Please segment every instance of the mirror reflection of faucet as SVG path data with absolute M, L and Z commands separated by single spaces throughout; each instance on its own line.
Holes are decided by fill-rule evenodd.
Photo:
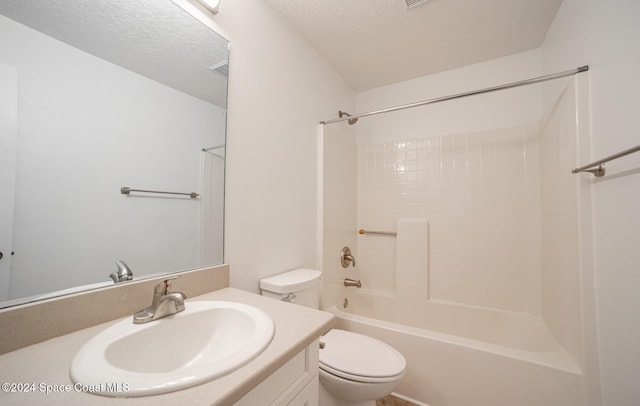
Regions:
M 133 279 L 133 273 L 129 267 L 124 261 L 120 260 L 115 261 L 117 267 L 117 271 L 109 275 L 114 282 L 115 283 L 120 283 L 125 281 L 129 281 Z

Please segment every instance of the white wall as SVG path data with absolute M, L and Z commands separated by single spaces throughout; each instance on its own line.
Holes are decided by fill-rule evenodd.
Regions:
M 602 403 L 607 406 L 640 404 L 640 387 L 637 380 L 640 375 L 640 321 L 638 314 L 640 299 L 637 291 L 640 284 L 638 238 L 640 230 L 640 155 L 636 154 L 607 164 L 607 177 L 597 180 L 586 173 L 578 176 L 590 178 L 593 199 L 594 247 L 597 325 L 600 371 L 600 378 L 591 376 L 596 391 L 591 394 L 592 404 L 598 404 L 597 381 L 602 386 Z M 637 111 L 640 100 L 640 79 L 637 74 L 637 67 L 640 62 L 640 51 L 637 40 L 640 36 L 640 26 L 637 22 L 640 11 L 640 3 L 634 0 L 609 1 L 605 0 L 565 0 L 545 40 L 542 50 L 544 71 L 551 71 L 589 63 L 590 69 L 591 115 L 591 159 L 598 159 L 638 144 L 640 140 L 640 116 Z M 589 372 L 597 375 L 597 359 L 594 341 L 590 350 Z M 583 298 L 588 305 L 592 298 Z
M 357 153 L 354 127 L 344 122 L 331 125 L 324 125 L 320 127 L 321 139 L 321 150 L 319 155 L 320 173 L 321 217 L 320 221 L 322 250 L 319 254 L 322 261 L 323 279 L 321 308 L 325 309 L 337 304 L 341 304 L 344 297 L 345 289 L 343 282 L 345 278 L 359 278 L 360 262 L 362 258 L 359 254 L 356 243 L 357 211 Z M 350 248 L 356 261 L 357 267 L 350 266 L 346 269 L 342 267 L 340 259 L 341 250 L 346 246 Z
M 252 0 L 222 2 L 219 14 L 212 19 L 231 43 L 229 86 L 225 244 L 225 260 L 231 267 L 231 286 L 257 292 L 259 278 L 301 266 L 314 268 L 318 265 L 317 244 L 317 122 L 337 116 L 337 109 L 353 109 L 354 93 L 322 58 L 265 2 Z
M 577 184 L 579 179 L 569 171 L 575 167 L 578 145 L 576 81 L 572 80 L 555 102 L 541 127 L 540 138 L 541 159 L 540 164 L 541 236 L 541 290 L 542 318 L 560 344 L 578 365 L 582 368 L 584 358 L 582 353 L 581 274 L 579 257 L 579 230 L 578 221 L 579 205 Z
M 137 275 L 192 268 L 200 265 L 200 200 L 124 196 L 119 193 L 122 186 L 157 190 L 196 191 L 200 189 L 201 148 L 224 141 L 224 110 L 90 55 L 1 16 L 0 21 L 0 52 L 3 62 L 17 68 L 18 116 L 16 189 L 11 286 L 11 297 L 21 297 L 101 281 L 110 281 L 109 274 L 115 270 L 114 260 L 121 259 L 128 263 Z
M 358 122 L 357 133 L 359 143 L 374 143 L 447 134 L 454 134 L 515 126 L 536 121 L 540 118 L 542 111 L 540 87 L 527 86 L 514 89 L 465 98 L 368 117 Z M 538 49 L 497 59 L 357 93 L 356 100 L 358 113 L 466 92 L 540 76 L 540 55 Z

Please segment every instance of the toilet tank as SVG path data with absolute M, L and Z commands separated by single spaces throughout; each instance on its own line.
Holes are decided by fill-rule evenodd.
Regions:
M 320 299 L 320 291 L 321 271 L 317 270 L 303 268 L 299 268 L 293 270 L 262 279 L 260 281 L 261 295 L 287 301 L 312 308 L 319 309 Z

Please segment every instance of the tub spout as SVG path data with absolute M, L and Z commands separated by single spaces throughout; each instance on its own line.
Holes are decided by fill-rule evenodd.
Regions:
M 362 286 L 361 282 L 360 280 L 356 280 L 349 278 L 345 278 L 344 281 L 344 286 L 350 287 L 354 287 L 361 288 Z

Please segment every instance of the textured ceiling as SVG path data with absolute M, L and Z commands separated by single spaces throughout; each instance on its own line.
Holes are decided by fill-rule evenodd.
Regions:
M 430 0 L 407 11 L 405 0 L 263 0 L 269 3 L 295 27 L 351 85 L 356 92 L 488 60 L 536 48 L 540 46 L 562 0 Z
M 227 59 L 228 51 L 227 41 L 193 18 L 169 0 L 111 0 L 107 1 L 85 0 L 0 0 L 0 13 L 12 19 L 91 54 L 184 92 L 222 107 L 226 107 L 226 79 L 208 69 L 211 66 Z

